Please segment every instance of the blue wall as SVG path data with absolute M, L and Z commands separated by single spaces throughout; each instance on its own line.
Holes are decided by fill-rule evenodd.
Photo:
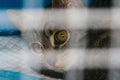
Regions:
M 18 9 L 22 7 L 22 0 L 0 0 L 0 9 L 9 9 L 13 8 L 14 9 Z
M 51 0 L 0 0 L 0 9 L 16 9 L 29 8 L 44 8 L 48 7 L 51 3 Z

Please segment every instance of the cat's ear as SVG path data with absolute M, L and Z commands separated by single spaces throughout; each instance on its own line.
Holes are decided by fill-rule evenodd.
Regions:
M 7 13 L 10 20 L 11 22 L 12 20 L 12 22 L 20 31 L 24 32 L 25 28 L 24 30 L 25 27 L 23 21 L 24 13 L 20 11 L 14 10 L 8 10 Z

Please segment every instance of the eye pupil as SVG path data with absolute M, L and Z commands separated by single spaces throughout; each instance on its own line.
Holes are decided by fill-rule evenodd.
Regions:
M 61 33 L 61 37 L 63 37 L 64 39 L 65 35 Z

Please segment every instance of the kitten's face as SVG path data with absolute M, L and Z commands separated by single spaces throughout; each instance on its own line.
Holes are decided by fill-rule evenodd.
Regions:
M 16 26 L 17 27 L 19 28 L 24 36 L 25 37 L 27 37 L 27 41 L 28 39 L 30 45 L 29 46 L 34 52 L 34 54 L 38 54 L 39 56 L 39 52 L 43 54 L 44 58 L 45 64 L 46 67 L 51 69 L 55 69 L 59 71 L 60 70 L 66 70 L 67 67 L 66 67 L 68 63 L 67 64 L 67 59 L 69 52 L 65 51 L 64 49 L 65 49 L 68 42 L 69 42 L 70 36 L 69 30 L 65 27 L 64 26 L 60 27 L 56 27 L 51 25 L 52 26 L 53 27 L 49 27 L 50 25 L 47 26 L 44 26 L 44 28 L 39 30 L 40 29 L 36 29 L 30 30 L 31 31 L 25 29 L 26 26 L 26 28 L 29 27 L 28 28 L 32 25 L 28 26 L 28 24 L 29 23 L 23 23 L 27 21 L 21 19 L 24 17 L 26 17 L 26 15 L 19 13 L 21 12 L 15 11 L 11 10 L 13 11 L 9 11 L 9 16 L 11 20 Z M 34 23 L 32 24 L 33 26 L 31 27 L 34 27 Z M 38 22 L 37 24 L 39 24 Z
M 33 41 L 31 42 L 33 42 L 31 46 L 34 51 L 35 52 L 39 54 L 39 50 L 42 50 L 43 56 L 44 54 L 45 60 L 46 62 L 48 67 L 55 69 L 60 69 L 60 70 L 65 68 L 65 63 L 66 65 L 65 60 L 65 56 L 67 53 L 63 50 L 68 46 L 66 46 L 69 41 L 70 35 L 68 30 L 64 28 L 56 29 L 48 27 L 50 28 L 48 30 L 46 27 L 42 30 L 38 30 L 32 31 L 34 35 L 34 36 L 31 37 L 33 37 L 36 35 L 38 39 Z

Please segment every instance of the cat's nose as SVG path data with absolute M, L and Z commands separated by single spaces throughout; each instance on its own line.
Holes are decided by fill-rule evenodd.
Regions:
M 63 61 L 60 60 L 56 62 L 55 67 L 59 68 L 63 68 L 64 66 L 64 65 Z
M 60 58 L 57 58 L 55 65 L 55 67 L 60 68 L 64 68 L 65 67 L 65 63 L 63 59 L 59 57 Z

